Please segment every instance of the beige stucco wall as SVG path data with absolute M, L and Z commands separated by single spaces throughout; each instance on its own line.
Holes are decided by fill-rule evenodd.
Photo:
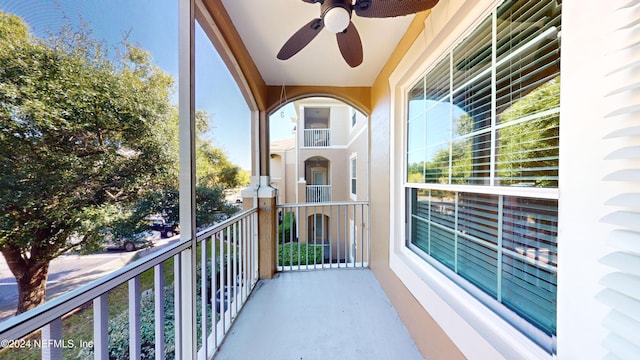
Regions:
M 371 225 L 371 268 L 423 355 L 430 359 L 463 359 L 464 356 L 436 322 L 415 299 L 391 269 L 389 265 L 390 235 L 390 196 L 392 171 L 390 166 L 391 156 L 390 130 L 393 123 L 391 116 L 391 94 L 389 86 L 389 76 L 413 43 L 424 31 L 424 21 L 428 13 L 417 14 L 409 29 L 374 83 L 372 90 L 372 113 L 370 119 L 370 164 L 375 164 L 371 169 L 370 183 Z

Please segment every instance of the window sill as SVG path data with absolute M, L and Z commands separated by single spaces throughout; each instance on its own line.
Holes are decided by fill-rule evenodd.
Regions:
M 453 283 L 445 276 L 411 251 L 403 248 L 399 251 L 392 251 L 390 255 L 390 267 L 420 304 L 438 324 L 465 356 L 470 359 L 496 359 L 500 358 L 513 359 L 542 359 L 546 360 L 555 359 L 554 355 L 549 354 L 461 288 Z

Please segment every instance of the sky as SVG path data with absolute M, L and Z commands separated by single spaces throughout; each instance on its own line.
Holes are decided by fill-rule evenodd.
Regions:
M 56 33 L 64 23 L 76 26 L 81 23 L 89 24 L 96 40 L 105 42 L 110 50 L 119 45 L 126 36 L 129 42 L 150 52 L 156 65 L 174 77 L 177 87 L 178 61 L 178 0 L 0 0 L 0 10 L 20 16 L 28 23 L 33 34 L 39 37 L 47 37 L 47 33 Z M 209 136 L 215 145 L 224 149 L 231 161 L 246 170 L 251 170 L 251 136 L 250 111 L 233 78 L 210 42 L 198 25 L 196 28 L 196 108 L 207 112 L 211 116 Z M 276 121 L 273 132 L 277 139 L 291 135 L 290 121 Z M 287 116 L 283 120 L 288 120 L 293 113 L 292 106 L 286 109 Z

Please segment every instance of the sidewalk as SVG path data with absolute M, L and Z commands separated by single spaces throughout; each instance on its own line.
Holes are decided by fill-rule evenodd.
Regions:
M 159 239 L 155 241 L 154 246 L 131 252 L 105 253 L 86 255 L 65 255 L 51 261 L 46 293 L 46 300 L 50 300 L 87 283 L 106 275 L 130 263 L 134 257 L 143 257 L 161 249 L 178 240 L 178 235 L 168 239 Z M 14 278 L 6 265 L 4 259 L 0 254 L 0 322 L 14 316 L 17 305 L 17 286 Z M 101 263 L 95 267 L 95 263 Z M 102 263 L 100 259 L 107 262 Z

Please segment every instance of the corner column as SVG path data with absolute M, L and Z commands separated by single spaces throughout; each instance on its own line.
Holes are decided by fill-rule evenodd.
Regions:
M 276 189 L 270 186 L 270 176 L 254 176 L 252 179 L 252 185 L 243 191 L 243 209 L 249 209 L 256 205 L 258 209 L 258 266 L 260 279 L 271 279 L 276 272 L 277 266 L 277 247 L 276 243 L 277 233 L 277 228 L 276 224 L 277 218 L 277 193 Z

